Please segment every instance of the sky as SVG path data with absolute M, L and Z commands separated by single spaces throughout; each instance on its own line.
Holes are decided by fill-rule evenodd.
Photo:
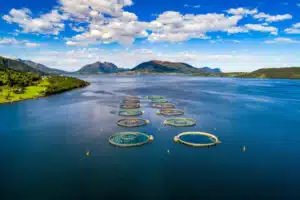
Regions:
M 141 63 L 151 60 L 158 60 L 188 63 L 196 67 L 220 67 L 224 72 L 241 71 L 252 71 L 264 67 L 279 67 L 300 66 L 300 0 L 188 0 L 71 0 L 9 0 L 0 6 L 0 55 L 11 58 L 18 58 L 30 60 L 52 67 L 68 71 L 74 71 L 85 65 L 98 61 L 102 62 L 106 61 L 115 63 L 119 67 L 132 68 Z

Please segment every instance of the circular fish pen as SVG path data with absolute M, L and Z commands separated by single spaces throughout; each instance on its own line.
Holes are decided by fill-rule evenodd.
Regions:
M 221 143 L 219 139 L 214 135 L 209 133 L 201 132 L 183 132 L 174 137 L 174 142 L 178 142 L 188 146 L 197 147 L 209 147 L 214 146 Z M 207 140 L 204 142 L 196 142 L 191 139 L 195 139 L 195 137 L 203 137 Z M 187 138 L 185 138 L 183 137 L 187 137 Z M 190 138 L 188 138 L 188 137 L 192 137 Z
M 152 99 L 151 102 L 154 103 L 166 103 L 169 101 L 166 99 Z
M 125 95 L 124 100 L 136 100 L 140 99 L 140 97 L 136 96 L 126 96 Z
M 146 98 L 151 100 L 158 99 L 164 99 L 164 97 L 163 96 L 159 96 L 153 95 L 155 96 L 147 96 Z
M 150 121 L 148 120 L 146 120 L 138 118 L 127 118 L 119 120 L 118 119 L 117 124 L 118 126 L 127 127 L 136 127 L 143 126 L 150 123 Z
M 178 127 L 183 127 L 194 126 L 196 123 L 196 121 L 192 119 L 188 118 L 171 118 L 166 120 L 165 119 L 164 124 L 167 125 Z
M 143 111 L 137 110 L 120 110 L 119 113 L 120 116 L 139 116 L 143 114 Z
M 162 109 L 158 112 L 157 113 L 157 114 L 167 116 L 177 116 L 182 115 L 184 114 L 184 110 L 182 110 L 169 108 L 167 109 Z
M 136 109 L 140 108 L 140 105 L 138 104 L 124 104 L 120 105 L 120 108 L 125 109 Z
M 119 132 L 109 137 L 109 143 L 115 146 L 120 147 L 132 147 L 141 146 L 151 141 L 153 141 L 153 136 L 145 134 L 146 133 L 136 132 Z
M 123 102 L 123 104 L 135 104 L 140 103 L 140 100 L 136 99 L 124 99 Z
M 152 106 L 154 108 L 166 109 L 167 108 L 175 108 L 175 105 L 170 103 L 153 103 Z

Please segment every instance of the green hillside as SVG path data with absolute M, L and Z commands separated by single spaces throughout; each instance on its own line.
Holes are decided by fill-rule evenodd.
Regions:
M 242 72 L 222 73 L 213 73 L 215 74 L 207 73 L 198 73 L 192 75 L 194 76 L 201 76 L 220 77 L 229 77 L 248 78 L 268 78 L 273 79 L 271 78 L 278 79 L 300 79 L 300 67 L 289 67 L 287 68 L 264 68 L 248 73 Z
M 43 76 L 39 73 L 35 72 L 23 72 L 14 70 L 0 65 L 0 103 L 7 103 L 36 98 L 43 97 L 59 93 L 73 89 L 83 87 L 88 85 L 89 83 L 76 78 L 71 77 L 59 76 Z

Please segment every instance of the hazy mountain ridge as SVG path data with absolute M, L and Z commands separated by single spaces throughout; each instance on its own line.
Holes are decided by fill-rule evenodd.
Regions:
M 40 70 L 30 66 L 22 62 L 21 62 L 17 59 L 13 59 L 2 57 L 0 55 L 0 65 L 6 68 L 12 69 L 13 70 L 21 72 L 32 72 L 42 74 L 46 73 Z
M 25 64 L 38 70 L 49 74 L 66 74 L 70 72 L 66 72 L 66 71 L 53 68 L 48 67 L 42 64 L 38 63 L 35 62 L 30 60 L 26 60 L 18 59 L 19 61 L 24 63 Z

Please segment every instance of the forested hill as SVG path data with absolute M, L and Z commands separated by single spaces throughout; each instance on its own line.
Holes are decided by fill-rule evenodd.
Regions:
M 206 76 L 225 77 L 229 77 L 248 78 L 256 78 L 285 79 L 300 79 L 300 67 L 288 67 L 286 68 L 264 68 L 250 72 L 242 72 L 222 73 L 213 73 L 215 74 L 209 73 L 198 73 L 192 75 L 194 76 Z
M 59 76 L 42 76 L 41 73 L 33 72 L 26 72 L 18 71 L 5 67 L 0 64 L 0 103 L 7 103 L 36 98 L 42 97 L 63 92 L 77 88 L 83 87 L 89 85 L 89 83 L 85 81 L 73 77 Z
M 24 63 L 19 61 L 20 60 L 11 59 L 3 57 L 0 56 L 0 66 L 11 69 L 16 71 L 23 72 L 33 72 L 42 74 L 46 74 L 45 73 Z

